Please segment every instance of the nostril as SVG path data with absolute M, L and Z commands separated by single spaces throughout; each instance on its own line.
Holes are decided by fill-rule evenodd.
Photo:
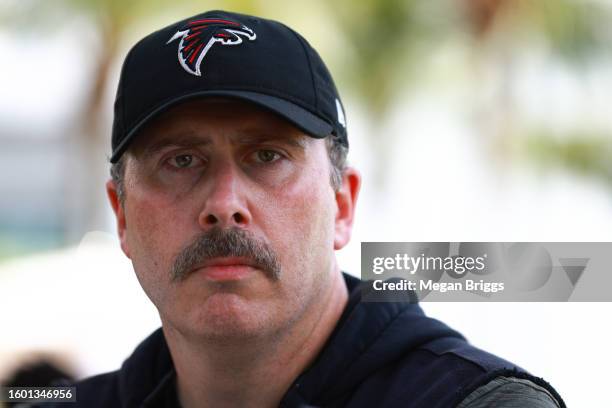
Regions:
M 209 214 L 206 218 L 206 223 L 209 224 L 215 224 L 219 221 L 218 220 L 213 214 Z
M 244 218 L 243 215 L 237 212 L 238 213 L 234 213 L 233 217 L 235 222 L 238 224 L 240 224 L 244 222 Z

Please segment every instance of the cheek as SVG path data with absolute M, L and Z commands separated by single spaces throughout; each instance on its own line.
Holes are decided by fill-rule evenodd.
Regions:
M 182 200 L 172 193 L 152 185 L 148 177 L 135 177 L 129 183 L 126 199 L 126 222 L 128 237 L 136 246 L 135 250 L 167 248 L 171 250 L 176 239 L 176 231 L 185 230 L 185 221 L 189 213 L 185 205 L 186 200 Z M 179 208 L 178 203 L 184 203 Z
M 131 189 L 126 198 L 126 236 L 135 272 L 144 290 L 155 304 L 159 304 L 164 298 L 163 288 L 167 286 L 170 280 L 169 272 L 175 256 L 181 249 L 188 229 L 180 222 L 184 223 L 184 217 L 178 217 L 183 211 L 178 211 L 171 206 L 161 197 L 154 194 L 146 194 L 136 189 Z
M 275 192 L 274 196 L 267 195 L 266 199 L 265 214 L 261 214 L 260 218 L 266 220 L 267 228 L 266 234 L 279 250 L 279 255 L 284 268 L 297 268 L 297 273 L 307 274 L 315 265 L 323 268 L 333 254 L 333 249 L 335 206 L 335 196 L 330 185 L 320 182 L 326 180 L 327 174 L 323 172 L 317 172 L 309 177 L 287 185 Z

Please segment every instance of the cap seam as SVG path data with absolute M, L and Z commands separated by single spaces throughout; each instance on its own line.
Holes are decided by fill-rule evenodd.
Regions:
M 128 66 L 132 58 L 134 51 L 135 47 L 144 40 L 140 40 L 134 47 L 132 47 L 129 51 L 126 57 L 123 69 L 126 71 L 123 76 L 123 80 L 121 83 L 121 91 L 123 100 L 121 112 L 122 118 L 122 122 L 123 126 L 122 132 L 125 136 L 127 128 L 126 116 L 127 98 L 126 85 L 128 74 Z
M 314 78 L 312 62 L 308 53 L 305 42 L 297 33 L 285 25 L 283 24 L 284 28 L 285 26 L 299 42 L 301 45 L 305 55 L 306 59 L 308 62 L 309 71 L 311 78 L 311 83 L 313 91 L 315 102 L 315 108 L 318 113 L 319 109 L 319 99 L 317 91 L 315 84 L 315 80 Z

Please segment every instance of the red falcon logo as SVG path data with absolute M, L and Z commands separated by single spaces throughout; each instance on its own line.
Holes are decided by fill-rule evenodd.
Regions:
M 189 73 L 198 76 L 202 75 L 200 68 L 203 58 L 215 43 L 219 43 L 222 45 L 238 45 L 242 43 L 242 36 L 251 41 L 256 40 L 256 34 L 249 28 L 241 24 L 231 21 L 223 19 L 202 19 L 187 23 L 185 27 L 177 32 L 168 40 L 168 44 L 180 38 L 178 49 L 178 59 L 182 67 Z

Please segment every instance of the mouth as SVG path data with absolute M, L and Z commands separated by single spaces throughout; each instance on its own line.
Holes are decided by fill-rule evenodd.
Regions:
M 217 282 L 239 281 L 248 277 L 248 276 L 256 271 L 257 267 L 253 262 L 243 258 L 228 257 L 226 258 L 215 258 L 208 261 L 196 268 L 197 273 L 205 275 L 203 276 L 210 281 Z

